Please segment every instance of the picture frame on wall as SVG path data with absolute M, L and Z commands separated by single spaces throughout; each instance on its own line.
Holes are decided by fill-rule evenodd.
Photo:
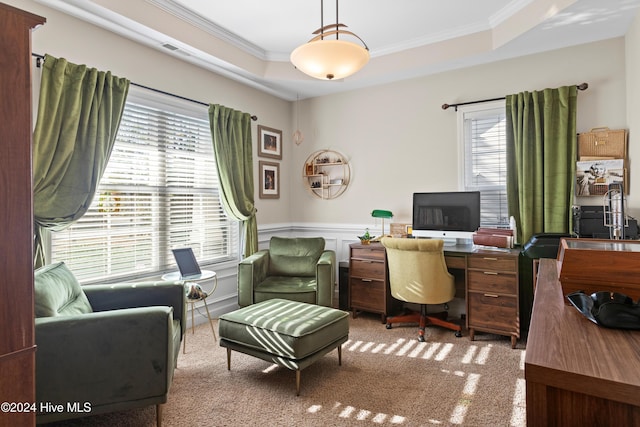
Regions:
M 625 191 L 628 195 L 627 186 L 625 182 L 625 170 L 624 159 L 594 159 L 588 160 L 576 161 L 576 185 L 575 187 L 577 196 L 602 196 L 606 194 L 609 189 L 610 184 L 624 184 Z
M 280 195 L 279 163 L 263 161 L 259 161 L 259 171 L 260 175 L 259 180 L 259 185 L 260 189 L 259 193 L 259 197 L 265 199 L 278 199 Z
M 258 125 L 258 155 L 262 157 L 267 157 L 277 159 L 282 159 L 282 131 L 272 128 L 260 125 Z

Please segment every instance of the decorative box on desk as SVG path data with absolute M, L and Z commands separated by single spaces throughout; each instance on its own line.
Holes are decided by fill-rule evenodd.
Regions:
M 564 296 L 576 291 L 583 291 L 588 294 L 599 291 L 608 291 L 622 293 L 637 301 L 640 297 L 640 241 L 568 238 L 561 240 L 558 256 L 558 264 L 559 278 Z

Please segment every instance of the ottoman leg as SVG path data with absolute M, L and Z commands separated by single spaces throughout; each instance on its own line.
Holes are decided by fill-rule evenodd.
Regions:
M 338 352 L 338 358 L 339 366 L 341 366 L 342 362 L 341 364 L 342 351 L 341 351 L 342 349 L 340 344 L 337 348 Z
M 227 348 L 227 366 L 228 370 L 230 370 L 231 362 L 231 349 L 229 348 Z
M 296 371 L 296 395 L 299 396 L 300 392 L 300 387 L 301 371 L 302 370 L 298 369 Z

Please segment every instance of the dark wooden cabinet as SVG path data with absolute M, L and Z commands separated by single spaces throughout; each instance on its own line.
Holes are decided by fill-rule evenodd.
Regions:
M 355 318 L 358 312 L 362 311 L 381 314 L 381 322 L 386 323 L 386 317 L 400 306 L 399 302 L 391 297 L 388 281 L 388 273 L 385 249 L 380 243 L 373 243 L 366 245 L 355 243 L 350 245 L 349 282 L 349 307 Z
M 0 402 L 35 403 L 35 357 L 33 275 L 33 227 L 31 146 L 32 124 L 31 68 L 31 29 L 46 22 L 43 18 L 7 5 L 0 2 L 0 92 L 2 96 L 0 103 L 0 201 L 0 217 L 2 221 L 0 233 L 0 270 L 2 277 L 0 284 L 0 324 L 2 328 L 0 344 Z M 12 412 L 2 411 L 0 415 L 0 425 L 29 426 L 36 424 L 34 411 Z
M 480 253 L 468 254 L 467 259 L 466 284 L 467 324 L 470 339 L 473 340 L 476 331 L 483 331 L 503 335 L 511 336 L 512 347 L 516 346 L 517 340 L 520 336 L 519 313 L 519 293 L 518 256 L 516 250 L 515 253 L 494 254 Z

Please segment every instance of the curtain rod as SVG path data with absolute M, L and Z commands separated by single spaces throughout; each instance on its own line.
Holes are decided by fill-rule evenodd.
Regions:
M 500 97 L 498 98 L 486 99 L 474 101 L 460 103 L 454 104 L 446 104 L 446 103 L 441 106 L 444 111 L 450 107 L 454 107 L 456 112 L 459 106 L 461 106 L 479 103 L 489 102 L 494 101 L 503 100 L 507 97 Z M 576 85 L 577 89 L 582 91 L 588 89 L 588 83 L 583 83 Z
M 209 106 L 210 104 L 188 98 L 178 95 L 157 89 L 142 85 L 134 82 L 130 82 L 130 84 L 138 87 L 156 92 L 162 94 L 170 96 L 205 106 Z M 44 55 L 37 54 L 32 52 L 33 57 L 37 58 L 36 66 L 39 68 L 41 67 L 41 61 L 44 60 Z M 255 115 L 251 115 L 251 119 L 254 121 L 258 121 L 258 117 Z

